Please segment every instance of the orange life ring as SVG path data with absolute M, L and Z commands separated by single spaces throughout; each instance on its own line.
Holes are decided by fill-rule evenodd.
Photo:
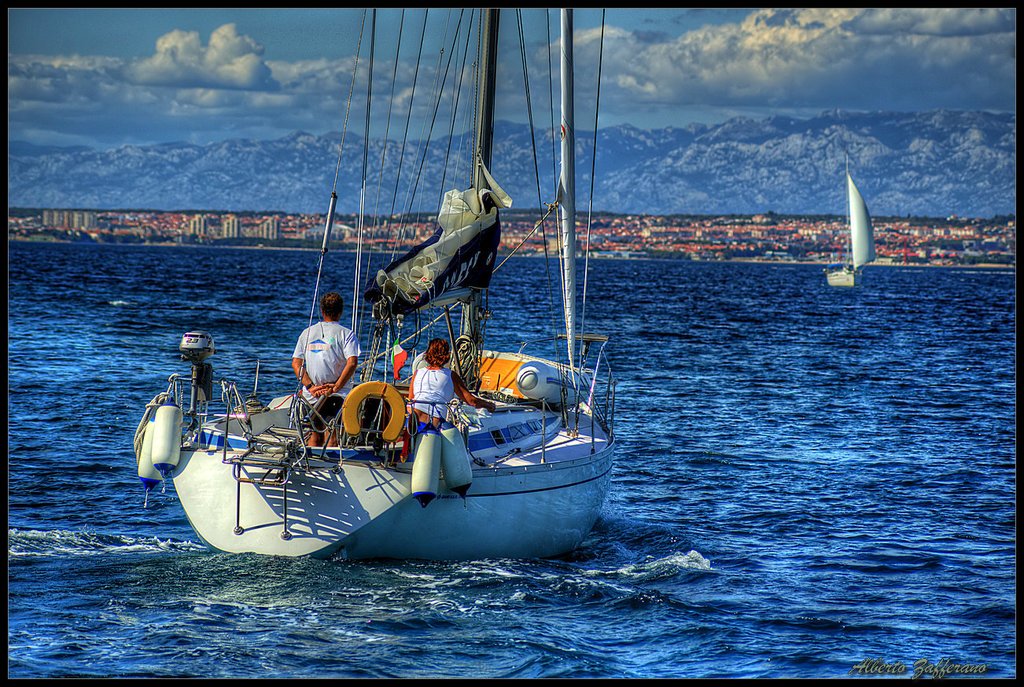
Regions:
M 354 388 L 346 395 L 342 409 L 342 416 L 343 426 L 346 433 L 353 436 L 358 435 L 363 429 L 360 417 L 360 410 L 364 402 L 369 399 L 381 399 L 386 403 L 390 411 L 390 417 L 387 424 L 382 433 L 382 439 L 387 442 L 393 442 L 398 440 L 405 425 L 406 413 L 405 401 L 400 393 L 394 386 L 385 382 L 375 382 L 371 381 L 360 384 Z

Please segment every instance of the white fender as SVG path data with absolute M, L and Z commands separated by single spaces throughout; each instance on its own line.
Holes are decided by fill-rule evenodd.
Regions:
M 525 397 L 536 400 L 542 400 L 552 405 L 561 405 L 563 376 L 555 366 L 537 361 L 531 361 L 520 366 L 516 376 L 516 384 L 520 391 Z M 564 376 L 566 387 L 566 403 L 573 404 L 576 399 L 573 383 L 575 379 L 581 393 L 586 394 L 587 388 L 577 373 L 573 372 Z
M 153 467 L 165 477 L 177 467 L 180 454 L 181 431 L 183 416 L 181 409 L 170 400 L 158 408 L 155 414 L 155 419 L 148 431 L 152 430 L 153 434 L 151 459 Z
M 432 433 L 419 434 L 413 465 L 411 487 L 413 497 L 420 503 L 421 507 L 425 507 L 436 497 L 439 486 L 439 475 L 442 437 L 438 434 Z
M 138 458 L 138 476 L 146 491 L 149 491 L 164 479 L 159 471 L 154 468 L 152 461 L 152 450 L 154 434 L 155 418 L 155 413 L 150 419 L 145 429 L 141 452 Z
M 441 466 L 447 488 L 464 498 L 472 482 L 472 468 L 464 439 L 460 430 L 456 428 L 449 428 L 441 432 L 442 443 L 441 460 Z

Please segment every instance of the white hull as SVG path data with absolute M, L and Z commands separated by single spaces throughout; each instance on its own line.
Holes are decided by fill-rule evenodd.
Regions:
M 539 448 L 473 470 L 473 481 L 465 500 L 445 488 L 424 508 L 410 494 L 413 461 L 386 467 L 372 455 L 345 449 L 343 463 L 312 460 L 309 470 L 292 470 L 286 485 L 246 482 L 265 477 L 266 468 L 241 468 L 242 482 L 234 479 L 232 461 L 241 451 L 222 449 L 184 451 L 173 477 L 175 489 L 192 527 L 208 546 L 222 552 L 293 556 L 457 560 L 502 557 L 550 557 L 570 551 L 582 542 L 598 518 L 609 485 L 613 445 L 597 427 L 593 440 L 582 426 L 578 438 L 558 433 L 542 454 Z
M 861 274 L 860 270 L 844 269 L 831 270 L 833 271 L 826 270 L 827 283 L 831 286 L 840 286 L 851 287 L 859 285 L 861 280 Z
M 476 470 L 473 484 L 464 501 L 454 493 L 441 494 L 425 508 L 408 499 L 344 542 L 341 555 L 351 558 L 381 558 L 449 560 L 550 557 L 571 551 L 580 545 L 597 520 L 609 485 L 612 447 L 599 454 L 571 465 L 552 463 L 533 466 L 527 470 L 511 468 L 485 475 Z

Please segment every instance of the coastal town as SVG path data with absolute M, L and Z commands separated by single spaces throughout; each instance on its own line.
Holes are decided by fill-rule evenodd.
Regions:
M 848 252 L 849 234 L 845 217 L 824 215 L 784 216 L 771 213 L 748 216 L 660 215 L 597 214 L 577 216 L 578 237 L 594 258 L 672 258 L 698 260 L 741 260 L 787 262 L 831 262 Z M 313 249 L 322 247 L 326 215 L 270 212 L 155 211 L 9 208 L 8 240 L 169 245 L 248 246 Z M 873 217 L 878 264 L 909 265 L 1015 265 L 1015 215 L 987 219 L 898 217 Z M 350 250 L 360 245 L 367 251 L 402 251 L 426 239 L 438 228 L 434 218 L 426 214 L 376 218 L 337 214 L 329 243 L 331 249 Z M 559 250 L 557 221 L 553 213 L 541 222 L 542 213 L 518 210 L 502 213 L 501 254 L 538 255 Z

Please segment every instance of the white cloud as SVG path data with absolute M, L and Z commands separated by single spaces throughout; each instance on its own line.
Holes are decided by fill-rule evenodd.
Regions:
M 914 110 L 937 108 L 964 109 L 1013 109 L 1015 72 L 1015 15 L 1005 10 L 864 10 L 819 8 L 798 10 L 753 10 L 742 22 L 703 27 L 675 38 L 646 42 L 640 34 L 613 29 L 606 32 L 606 79 L 609 105 L 623 115 L 639 106 L 678 110 L 697 105 L 740 106 Z
M 125 66 L 126 77 L 137 84 L 155 86 L 222 88 L 271 90 L 277 87 L 270 70 L 263 60 L 263 47 L 248 36 L 239 36 L 235 24 L 225 24 L 211 34 L 208 46 L 203 47 L 198 33 L 175 30 L 158 38 L 155 55 Z
M 232 23 L 214 30 L 206 47 L 197 33 L 176 30 L 159 37 L 152 56 L 135 60 L 100 57 L 64 57 L 9 55 L 8 70 L 9 137 L 45 144 L 115 144 L 178 140 L 201 142 L 232 136 L 275 137 L 296 129 L 320 132 L 337 126 L 343 102 L 341 83 L 347 85 L 351 77 L 351 60 L 332 61 L 320 60 L 292 63 L 263 61 L 263 49 L 254 39 L 239 35 Z
M 708 23 L 681 35 L 631 31 L 612 25 L 605 27 L 601 124 L 628 122 L 643 127 L 661 127 L 698 119 L 711 120 L 709 112 L 763 114 L 770 112 L 807 114 L 833 108 L 860 110 L 987 109 L 1015 111 L 1015 12 L 1006 10 L 816 9 L 750 11 L 741 21 Z M 69 142 L 116 144 L 177 140 L 208 141 L 230 136 L 276 137 L 298 129 L 318 133 L 343 126 L 354 58 L 287 61 L 266 59 L 261 44 L 228 23 L 212 32 L 206 45 L 197 32 L 174 30 L 161 35 L 147 58 L 8 56 L 9 137 L 41 143 Z M 577 107 L 593 101 L 600 29 L 576 32 Z M 380 125 L 386 118 L 393 54 L 383 52 L 375 69 L 374 116 Z M 433 109 L 429 98 L 438 61 L 436 47 L 425 48 L 416 93 L 416 108 Z M 415 66 L 403 61 L 390 125 L 392 138 L 403 124 Z M 535 111 L 548 104 L 539 75 L 546 72 L 549 54 L 544 46 L 531 55 L 531 77 Z M 366 66 L 364 45 L 348 130 L 361 132 Z M 522 83 L 517 54 L 503 61 L 505 97 L 521 97 Z M 592 121 L 592 113 L 578 113 L 578 127 Z M 531 40 L 547 40 L 543 30 Z M 545 115 L 534 123 L 547 126 Z
M 31 57 L 9 56 L 8 69 L 8 94 L 9 106 L 18 104 L 22 101 L 61 102 L 72 100 L 83 102 L 96 99 L 100 94 L 101 84 L 114 82 L 121 65 L 120 61 L 112 58 L 92 57 Z
M 868 10 L 857 16 L 853 23 L 854 30 L 863 34 L 891 35 L 897 33 L 938 36 L 975 36 L 1013 32 L 1015 28 L 1015 10 L 992 8 L 959 9 L 889 8 Z

